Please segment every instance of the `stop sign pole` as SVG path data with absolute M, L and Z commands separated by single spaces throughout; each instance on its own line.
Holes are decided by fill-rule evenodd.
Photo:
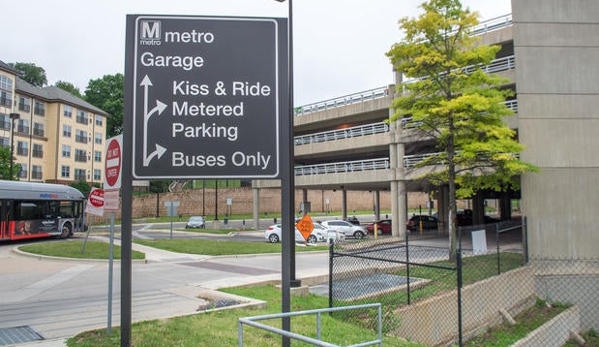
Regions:
M 113 276 L 114 246 L 114 235 L 115 213 L 119 206 L 119 191 L 121 187 L 122 168 L 123 156 L 122 158 L 123 148 L 123 134 L 108 139 L 106 143 L 104 184 L 105 192 L 105 209 L 111 211 L 110 218 L 109 264 L 108 279 L 107 322 L 107 334 L 111 334 L 112 318 Z

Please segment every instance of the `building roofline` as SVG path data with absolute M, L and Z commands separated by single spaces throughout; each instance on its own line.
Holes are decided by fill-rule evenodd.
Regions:
M 55 86 L 49 86 L 41 88 L 33 85 L 17 77 L 16 82 L 15 91 L 22 94 L 27 94 L 38 98 L 48 102 L 60 102 L 81 108 L 84 108 L 102 116 L 109 117 L 110 114 L 87 102 L 75 96 L 70 93 Z

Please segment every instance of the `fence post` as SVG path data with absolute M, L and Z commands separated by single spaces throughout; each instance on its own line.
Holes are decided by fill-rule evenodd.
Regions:
M 458 343 L 460 347 L 464 346 L 463 345 L 462 309 L 462 298 L 461 294 L 462 286 L 462 258 L 461 245 L 457 250 L 456 258 L 457 264 L 457 282 L 458 314 L 458 327 L 459 339 Z
M 329 249 L 329 293 L 328 298 L 329 304 L 329 308 L 333 308 L 333 266 L 334 246 L 334 242 L 330 242 Z M 332 315 L 331 311 L 328 315 Z
M 497 223 L 495 224 L 496 234 L 496 240 L 497 258 L 497 273 L 498 275 L 501 274 L 500 259 L 500 248 L 499 241 L 500 243 L 499 234 L 499 223 Z
M 405 241 L 406 247 L 406 265 L 407 285 L 407 302 L 409 306 L 411 303 L 411 298 L 410 277 L 410 271 L 409 250 L 409 233 L 406 233 L 406 243 Z
M 524 248 L 523 250 L 525 254 L 525 265 L 529 264 L 529 251 L 528 247 L 527 222 L 527 216 L 523 217 L 523 225 L 522 223 L 523 230 L 523 240 Z

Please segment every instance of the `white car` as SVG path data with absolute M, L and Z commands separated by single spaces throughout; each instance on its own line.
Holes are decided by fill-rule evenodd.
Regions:
M 362 239 L 366 235 L 366 231 L 364 227 L 356 225 L 346 221 L 340 220 L 330 220 L 321 222 L 322 226 L 328 229 L 335 230 L 342 233 L 347 237 L 353 237 L 357 239 Z
M 304 242 L 313 243 L 324 241 L 326 241 L 328 230 L 324 227 L 318 223 L 314 223 L 314 229 L 307 239 L 305 239 L 297 228 L 295 228 L 295 242 L 304 243 Z M 281 224 L 276 224 L 268 227 L 265 231 L 264 235 L 266 240 L 272 243 L 276 243 L 281 241 Z

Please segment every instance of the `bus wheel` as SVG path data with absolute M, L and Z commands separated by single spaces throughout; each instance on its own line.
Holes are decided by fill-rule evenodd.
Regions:
M 68 223 L 63 224 L 62 231 L 60 237 L 64 239 L 69 237 L 70 236 L 72 232 L 72 228 L 71 224 L 67 222 Z

